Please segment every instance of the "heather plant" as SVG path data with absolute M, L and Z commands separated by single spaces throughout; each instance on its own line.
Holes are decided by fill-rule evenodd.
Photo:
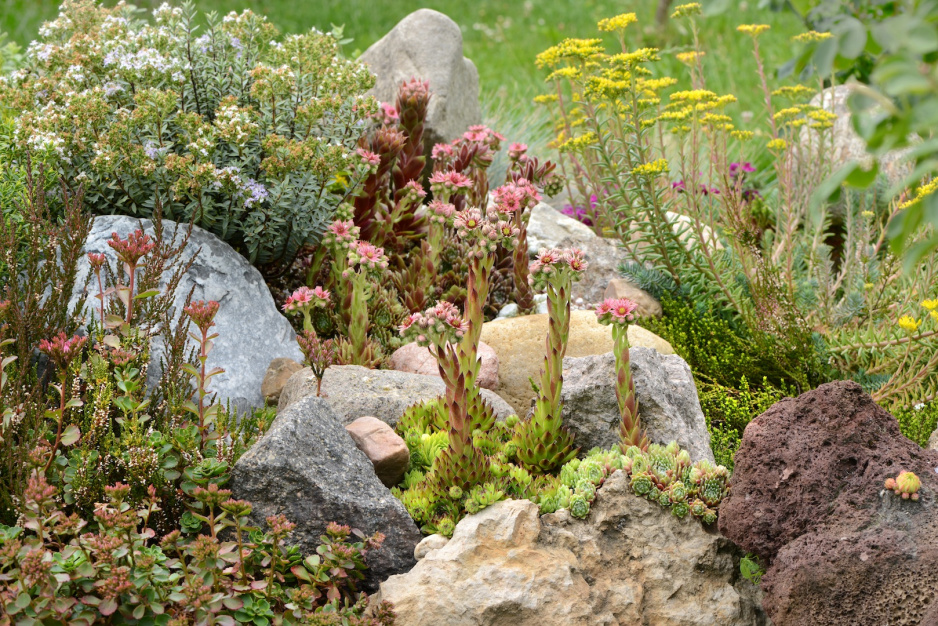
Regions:
M 738 30 L 751 41 L 765 104 L 765 129 L 736 128 L 732 114 L 735 97 L 707 90 L 694 4 L 677 7 L 674 17 L 687 20 L 696 48 L 678 56 L 689 70 L 685 80 L 656 76 L 653 69 L 661 53 L 655 49 L 627 50 L 625 32 L 637 20 L 630 13 L 603 21 L 599 29 L 614 34 L 620 49 L 607 53 L 599 39 L 567 40 L 539 55 L 538 64 L 549 69 L 555 92 L 540 99 L 554 105 L 560 130 L 558 142 L 574 202 L 584 206 L 595 197 L 599 229 L 617 233 L 632 264 L 647 276 L 653 271 L 698 309 L 714 308 L 738 326 L 757 362 L 771 367 L 763 373 L 778 383 L 795 384 L 801 391 L 832 377 L 855 377 L 881 402 L 905 406 L 934 396 L 936 351 L 929 333 L 906 332 L 897 322 L 905 314 L 922 321 L 918 298 L 931 296 L 932 261 L 903 274 L 900 259 L 888 248 L 888 226 L 903 209 L 897 201 L 883 202 L 876 192 L 843 191 L 839 203 L 821 202 L 843 183 L 860 183 L 873 176 L 857 170 L 830 183 L 833 113 L 804 103 L 816 90 L 799 84 L 771 88 L 760 56 L 759 39 L 768 25 L 742 25 Z M 806 45 L 824 36 L 808 32 L 795 43 Z M 916 241 L 926 241 L 929 233 L 918 233 Z
M 530 277 L 532 285 L 547 292 L 548 331 L 544 364 L 541 373 L 533 414 L 530 419 L 519 422 L 515 439 L 518 459 L 527 470 L 543 473 L 550 472 L 571 459 L 578 452 L 573 443 L 573 435 L 562 425 L 562 363 L 569 334 L 571 291 L 573 283 L 579 280 L 588 265 L 579 249 L 559 250 L 541 250 L 530 266 Z
M 938 430 L 938 403 L 932 401 L 925 403 L 919 403 L 912 406 L 891 410 L 899 423 L 900 430 L 905 436 L 923 447 L 927 447 L 932 433 Z
M 28 46 L 26 66 L 5 77 L 0 85 L 0 103 L 9 110 L 22 111 L 14 120 L 13 141 L 21 159 L 27 149 L 71 183 L 82 185 L 91 212 L 152 216 L 158 207 L 165 218 L 192 222 L 220 236 L 268 274 L 283 272 L 303 246 L 317 244 L 336 208 L 373 169 L 354 151 L 361 133 L 359 124 L 377 108 L 374 100 L 363 96 L 375 79 L 361 64 L 341 58 L 337 38 L 314 30 L 278 40 L 276 29 L 263 18 L 248 11 L 219 18 L 207 14 L 202 27 L 191 3 L 177 9 L 165 4 L 154 11 L 152 24 L 138 18 L 134 9 L 123 3 L 108 9 L 91 0 L 69 0 L 63 4 L 58 18 L 40 29 L 40 39 Z
M 628 323 L 632 321 L 637 304 L 627 299 L 607 299 L 594 310 L 600 324 L 612 326 L 616 374 L 616 393 L 620 414 L 620 446 L 623 452 L 633 445 L 643 450 L 647 449 L 649 443 L 641 426 L 637 399 L 631 374 L 630 363 L 628 331 Z

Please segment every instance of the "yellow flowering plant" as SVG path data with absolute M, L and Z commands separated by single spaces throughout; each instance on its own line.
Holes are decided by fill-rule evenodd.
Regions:
M 625 34 L 637 21 L 626 15 L 600 22 L 599 31 L 613 34 L 618 49 L 606 50 L 598 39 L 568 40 L 540 54 L 537 62 L 548 71 L 553 93 L 539 100 L 554 111 L 563 168 L 571 197 L 597 212 L 590 216 L 598 233 L 617 237 L 637 274 L 664 276 L 677 292 L 703 307 L 717 306 L 739 321 L 752 342 L 778 366 L 777 379 L 804 389 L 834 377 L 853 377 L 863 382 L 879 401 L 906 403 L 932 397 L 938 385 L 931 331 L 924 326 L 936 321 L 938 306 L 922 315 L 918 303 L 934 282 L 930 269 L 904 277 L 888 247 L 885 226 L 900 204 L 882 202 L 877 194 L 844 190 L 839 200 L 820 204 L 815 197 L 832 170 L 834 113 L 808 102 L 819 90 L 803 85 L 771 86 L 758 44 L 771 33 L 767 25 L 742 25 L 737 30 L 751 40 L 765 106 L 763 116 L 737 129 L 736 97 L 708 90 L 703 64 L 704 58 L 693 7 L 680 6 L 673 17 L 688 19 L 695 49 L 677 54 L 689 75 L 675 78 L 658 75 L 656 64 L 663 53 L 654 49 L 629 50 Z M 824 33 L 807 33 L 797 41 L 821 42 Z M 905 314 L 915 323 L 916 329 L 898 321 Z

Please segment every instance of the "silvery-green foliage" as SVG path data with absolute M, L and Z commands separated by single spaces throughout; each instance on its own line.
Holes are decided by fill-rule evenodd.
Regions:
M 65 179 L 84 186 L 86 207 L 97 213 L 117 213 L 149 217 L 159 209 L 165 218 L 194 222 L 224 239 L 257 265 L 274 272 L 290 262 L 302 246 L 316 244 L 338 205 L 350 195 L 369 167 L 355 151 L 365 121 L 377 108 L 373 99 L 363 95 L 375 81 L 363 65 L 342 58 L 336 37 L 315 30 L 278 39 L 276 29 L 250 10 L 219 19 L 209 13 L 200 27 L 192 4 L 176 9 L 163 4 L 148 22 L 127 4 L 105 9 L 91 0 L 65 1 L 57 19 L 44 25 L 27 50 L 26 66 L 0 80 L 0 105 L 20 111 L 13 133 L 16 148 L 62 173 Z

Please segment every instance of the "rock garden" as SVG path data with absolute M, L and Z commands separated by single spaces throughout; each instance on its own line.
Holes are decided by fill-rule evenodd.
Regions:
M 938 204 L 934 121 L 938 115 L 938 9 L 926 2 L 704 3 L 559 9 L 483 0 L 471 25 L 432 9 L 402 10 L 363 49 L 352 49 L 354 30 L 317 16 L 314 29 L 273 1 L 271 18 L 247 9 L 218 15 L 190 2 L 147 9 L 95 0 L 65 0 L 55 16 L 18 10 L 38 24 L 0 47 L 0 624 L 436 626 L 938 624 Z M 489 63 L 533 41 L 545 44 L 497 75 L 467 58 L 474 49 Z

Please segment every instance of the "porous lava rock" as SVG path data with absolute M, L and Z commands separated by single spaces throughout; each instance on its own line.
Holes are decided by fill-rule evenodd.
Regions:
M 763 605 L 775 625 L 889 625 L 938 624 L 938 505 L 938 453 L 924 449 L 901 435 L 896 419 L 880 407 L 853 381 L 832 382 L 795 398 L 782 400 L 747 425 L 737 457 L 729 496 L 720 504 L 719 531 L 743 548 L 757 554 L 769 564 L 762 586 L 765 593 Z M 921 479 L 920 501 L 903 500 L 884 488 L 884 480 L 910 470 Z

